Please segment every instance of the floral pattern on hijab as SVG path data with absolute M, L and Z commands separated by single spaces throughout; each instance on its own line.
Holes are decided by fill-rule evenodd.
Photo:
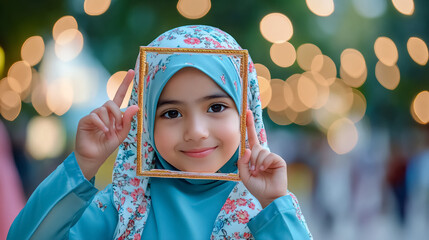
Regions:
M 151 207 L 150 181 L 148 177 L 136 176 L 137 119 L 132 120 L 132 126 L 128 136 L 119 149 L 113 172 L 113 179 L 114 203 L 118 211 L 119 220 L 115 233 L 115 238 L 122 239 L 140 239 Z M 262 207 L 256 199 L 246 188 L 242 182 L 238 182 L 229 196 L 217 217 L 215 222 L 211 239 L 253 238 L 247 226 L 247 222 L 261 211 Z M 163 33 L 147 46 L 155 47 L 225 49 L 241 49 L 237 42 L 228 34 L 214 27 L 198 25 L 199 26 L 185 26 L 176 28 Z M 262 119 L 262 113 L 257 76 L 253 63 L 249 55 L 248 74 L 248 108 L 254 113 L 255 125 L 260 143 L 267 148 L 265 131 Z M 143 170 L 153 169 L 155 165 L 156 155 L 150 139 L 147 122 L 147 115 L 145 115 L 142 150 L 142 166 Z M 158 62 L 148 59 L 149 70 L 145 80 L 147 88 L 156 73 L 165 70 L 167 62 Z M 139 63 L 139 57 L 135 68 L 136 75 L 133 89 L 129 105 L 137 104 Z M 297 216 L 303 220 L 297 204 Z

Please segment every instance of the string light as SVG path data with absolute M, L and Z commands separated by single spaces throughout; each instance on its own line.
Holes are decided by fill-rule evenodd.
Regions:
M 293 27 L 292 23 L 288 17 L 283 14 L 279 13 L 271 13 L 262 18 L 260 25 L 260 29 L 261 33 L 266 40 L 273 43 L 283 43 L 287 41 L 292 38 L 293 32 Z
M 397 48 L 395 44 L 390 38 L 381 36 L 383 37 L 381 37 L 377 38 L 374 44 L 374 50 L 377 57 L 382 63 L 388 66 L 392 66 L 396 64 L 398 60 L 398 52 Z
M 378 81 L 381 85 L 387 89 L 392 90 L 394 90 L 398 85 L 400 81 L 400 73 L 399 69 L 396 65 L 392 66 L 387 66 L 380 61 L 376 63 L 375 74 Z
M 48 158 L 53 158 L 59 156 L 64 150 L 66 142 L 66 135 L 64 127 L 59 118 L 51 116 L 49 117 L 42 117 L 38 116 L 33 118 L 29 121 L 27 129 L 26 148 L 32 157 L 37 160 L 42 160 Z
M 335 7 L 334 2 L 333 0 L 306 0 L 307 7 L 308 7 L 310 11 L 314 13 L 316 15 L 324 17 L 331 15 L 334 11 Z
M 342 118 L 335 121 L 329 128 L 327 133 L 327 137 L 329 145 L 333 151 L 334 151 L 338 154 L 345 154 L 351 151 L 356 146 L 358 139 L 358 133 L 356 128 L 353 122 L 346 118 Z
M 414 12 L 415 5 L 414 4 L 414 0 L 392 0 L 392 2 L 394 6 L 397 10 L 399 12 L 405 15 L 412 15 Z
M 44 54 L 45 46 L 43 39 L 39 36 L 32 36 L 26 40 L 22 46 L 21 51 L 21 58 L 32 66 L 34 66 L 40 62 Z
M 260 90 L 261 104 L 261 108 L 263 109 L 267 107 L 271 100 L 272 96 L 272 91 L 270 81 L 265 78 L 261 76 L 257 76 L 259 88 Z
M 307 71 L 311 70 L 311 66 L 313 59 L 317 56 L 322 54 L 321 50 L 315 45 L 310 43 L 306 43 L 299 46 L 296 52 L 296 59 L 298 64 L 303 70 Z
M 426 124 L 429 123 L 429 91 L 421 91 L 421 92 L 417 94 L 417 95 L 413 101 L 412 106 L 412 112 L 414 112 L 419 121 L 418 122 L 422 124 Z
M 295 62 L 296 58 L 296 52 L 294 47 L 291 43 L 287 42 L 283 42 L 285 43 L 275 43 L 271 46 L 270 51 L 270 56 L 273 62 L 277 65 L 281 67 L 288 67 L 292 65 Z
M 211 1 L 209 0 L 179 0 L 177 4 L 177 9 L 180 14 L 186 18 L 191 19 L 198 19 L 203 17 L 210 11 L 211 7 Z
M 111 3 L 111 0 L 85 0 L 84 5 L 84 10 L 86 14 L 93 16 L 97 16 L 102 14 L 106 12 L 108 9 Z
M 410 37 L 407 43 L 407 49 L 410 56 L 417 64 L 424 66 L 428 61 L 429 56 L 427 44 L 421 39 L 416 37 Z

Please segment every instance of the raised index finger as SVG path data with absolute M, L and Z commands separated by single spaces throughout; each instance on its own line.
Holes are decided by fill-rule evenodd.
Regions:
M 254 119 L 253 114 L 251 110 L 247 110 L 246 120 L 247 132 L 250 149 L 252 149 L 255 144 L 259 144 L 259 141 L 257 137 L 256 129 L 254 123 Z
M 113 99 L 113 102 L 119 107 L 120 107 L 125 97 L 127 91 L 131 82 L 133 79 L 135 74 L 134 70 L 130 69 L 127 73 L 117 91 Z

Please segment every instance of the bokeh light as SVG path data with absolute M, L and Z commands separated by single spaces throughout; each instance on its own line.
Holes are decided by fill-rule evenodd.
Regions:
M 288 82 L 284 81 L 283 84 L 283 93 L 284 101 L 287 106 L 287 108 L 290 108 L 292 106 L 294 99 L 294 93 L 293 93 L 291 88 Z
M 329 128 L 327 133 L 327 137 L 329 145 L 332 149 L 332 150 L 338 154 L 345 154 L 351 151 L 356 145 L 358 141 L 358 133 L 356 128 L 353 122 L 346 118 L 341 118 L 334 122 Z
M 40 116 L 48 116 L 53 113 L 52 112 L 49 108 L 47 104 L 47 93 L 48 91 L 46 82 L 42 81 L 33 89 L 33 91 L 31 95 L 31 101 L 34 108 Z
M 429 123 L 429 91 L 423 91 L 419 93 L 418 93 L 414 100 L 413 99 L 412 108 L 412 112 L 414 112 L 416 116 L 420 121 L 419 123 L 421 123 L 425 124 Z
M 313 119 L 312 120 L 312 115 L 311 110 L 307 110 L 302 112 L 297 113 L 296 117 L 294 121 L 295 124 L 303 126 L 307 125 L 311 123 Z
M 293 33 L 293 27 L 292 23 L 288 17 L 283 14 L 279 13 L 271 13 L 262 18 L 260 25 L 260 29 L 261 33 L 266 40 L 273 43 L 283 43 L 287 41 L 292 37 Z
M 21 58 L 32 66 L 33 66 L 39 63 L 43 56 L 45 48 L 45 45 L 43 40 L 42 37 L 38 36 L 32 36 L 26 40 L 22 46 L 21 51 Z
M 428 61 L 429 56 L 427 44 L 421 39 L 416 37 L 410 37 L 407 43 L 407 49 L 410 56 L 417 64 L 424 66 Z
M 270 109 L 268 109 L 267 112 L 269 117 L 272 121 L 278 125 L 287 125 L 292 124 L 296 117 L 296 113 L 294 118 L 292 116 L 293 120 L 290 119 L 287 111 L 291 110 L 289 109 L 288 109 L 280 111 L 277 112 Z
M 0 98 L 0 112 L 1 114 L 6 120 L 11 121 L 15 120 L 18 116 L 21 110 L 21 99 L 18 93 L 14 92 L 16 91 L 8 90 L 10 91 L 5 91 L 1 93 Z
M 180 14 L 185 17 L 189 19 L 198 19 L 203 17 L 210 11 L 211 7 L 211 0 L 179 0 L 177 4 L 177 9 Z
M 346 114 L 350 109 L 352 105 L 353 101 L 353 94 L 352 89 L 341 81 L 335 81 L 330 87 L 330 92 L 329 97 L 324 107 L 325 108 L 329 111 L 340 116 L 345 116 Z
M 311 71 L 317 72 L 325 78 L 325 82 L 327 85 L 331 85 L 336 79 L 337 73 L 337 69 L 335 64 L 331 58 L 325 55 L 318 55 L 314 57 L 314 58 L 311 65 Z
M 30 86 L 27 89 L 20 93 L 21 100 L 26 103 L 30 103 L 31 101 L 31 94 L 34 88 L 34 87 L 38 85 L 40 81 L 40 75 L 37 71 L 37 70 L 33 68 L 31 69 L 32 73 Z
M 387 89 L 392 90 L 394 90 L 398 85 L 400 81 L 400 73 L 399 69 L 397 65 L 391 66 L 387 66 L 380 61 L 376 63 L 375 74 L 378 81 L 381 85 Z
M 58 37 L 55 44 L 55 52 L 58 58 L 63 61 L 68 61 L 72 60 L 78 56 L 82 50 L 83 46 L 83 36 L 81 32 L 75 29 L 69 29 L 64 31 L 63 31 Z
M 108 79 L 107 86 L 106 85 L 107 94 L 110 100 L 114 100 L 113 99 L 120 85 L 125 77 L 127 73 L 127 71 L 119 71 L 115 73 Z M 121 106 L 120 108 L 126 108 L 131 95 L 132 89 L 132 83 L 130 83 L 130 85 L 127 91 Z
M 352 89 L 353 93 L 353 102 L 351 106 L 351 108 L 348 114 L 348 118 L 355 123 L 359 122 L 365 115 L 367 106 L 366 98 L 365 97 L 360 91 L 356 89 Z
M 8 82 L 12 89 L 18 93 L 22 93 L 24 91 L 30 86 L 32 77 L 32 72 L 31 67 L 27 62 L 23 61 L 19 61 L 12 64 L 13 65 L 9 68 L 8 75 Z
M 316 109 L 323 107 L 326 103 L 329 97 L 329 85 L 327 85 L 324 78 L 319 74 L 320 73 L 307 71 L 302 74 L 305 77 L 311 80 L 317 90 L 317 96 L 314 103 L 312 105 L 311 103 L 311 108 Z
M 302 112 L 308 110 L 308 107 L 303 104 L 298 95 L 298 84 L 300 77 L 301 79 L 301 74 L 293 74 L 287 79 L 286 80 L 286 85 L 284 86 L 285 90 L 284 91 L 288 88 L 291 89 L 286 92 L 290 94 L 292 100 L 289 104 L 290 108 L 291 108 L 296 112 Z
M 27 129 L 26 148 L 32 157 L 37 160 L 42 160 L 48 158 L 53 158 L 58 156 L 64 151 L 66 140 L 66 135 L 64 127 L 62 124 L 61 120 L 57 117 L 52 116 L 48 117 L 38 117 L 34 117 L 29 121 Z
M 279 79 L 271 79 L 270 83 L 272 92 L 272 95 L 271 100 L 268 105 L 268 108 L 272 110 L 273 111 L 278 112 L 283 110 L 287 108 L 288 106 L 285 100 L 283 88 L 285 83 L 283 80 Z
M 298 96 L 301 101 L 306 107 L 311 108 L 315 105 L 318 98 L 318 90 L 316 85 L 313 80 L 305 75 L 301 75 L 299 79 L 297 84 L 297 88 L 298 92 L 297 91 Z
M 256 68 L 257 76 L 260 76 L 268 80 L 271 80 L 271 74 L 269 70 L 265 65 L 258 63 L 254 64 L 254 66 L 255 70 Z
M 297 49 L 296 54 L 297 55 L 296 59 L 298 64 L 303 70 L 308 71 L 311 69 L 311 65 L 314 58 L 318 55 L 322 55 L 322 53 L 320 49 L 316 45 L 309 43 L 308 43 L 300 45 Z
M 259 88 L 260 90 L 261 103 L 261 107 L 262 109 L 266 108 L 271 100 L 272 96 L 272 91 L 270 83 L 270 81 L 265 78 L 261 76 L 257 76 Z
M 73 101 L 73 96 L 74 94 L 72 85 L 69 79 L 65 78 L 61 78 L 51 83 L 47 86 L 47 90 L 46 99 L 47 105 L 52 112 L 59 116 L 63 115 L 69 110 L 72 105 Z
M 334 11 L 335 6 L 333 0 L 306 0 L 307 7 L 308 7 L 310 11 L 314 13 L 316 15 L 325 17 L 331 15 Z
M 414 110 L 414 108 L 411 104 L 410 111 L 410 113 L 413 119 L 418 123 L 423 125 L 426 124 L 426 123 L 421 120 L 420 119 L 416 114 Z
M 2 76 L 5 64 L 5 54 L 3 49 L 0 45 L 0 76 Z
M 343 81 L 349 86 L 352 87 L 357 88 L 363 85 L 365 82 L 367 78 L 367 68 L 365 68 L 365 69 L 361 76 L 354 78 L 347 74 L 343 67 L 340 67 L 340 76 Z
M 77 30 L 78 28 L 78 24 L 76 20 L 73 16 L 64 16 L 57 20 L 53 27 L 52 34 L 55 41 L 56 41 L 61 33 L 65 31 L 70 29 L 74 29 Z
M 111 0 L 85 0 L 84 3 L 84 10 L 86 14 L 93 16 L 101 15 L 107 11 L 111 3 Z
M 333 122 L 339 118 L 339 116 L 329 111 L 325 108 L 319 108 L 321 109 L 314 110 L 312 111 L 312 115 L 315 123 L 316 123 L 320 130 L 326 133 L 328 129 L 332 124 Z
M 353 78 L 358 78 L 363 74 L 366 69 L 366 65 L 364 57 L 358 50 L 350 48 L 344 50 L 341 54 L 340 63 L 341 61 L 341 66 L 347 74 Z
M 378 59 L 384 64 L 388 66 L 392 66 L 396 64 L 398 60 L 398 52 L 397 48 L 395 44 L 390 38 L 386 37 L 380 37 L 376 39 L 374 46 L 375 53 Z
M 414 0 L 392 0 L 392 2 L 394 6 L 397 10 L 399 12 L 405 15 L 411 15 L 413 14 L 415 9 Z
M 288 67 L 292 65 L 295 62 L 296 58 L 296 52 L 294 47 L 291 43 L 287 42 L 283 42 L 285 43 L 275 43 L 271 46 L 270 51 L 270 55 L 273 62 L 277 65 L 281 67 Z

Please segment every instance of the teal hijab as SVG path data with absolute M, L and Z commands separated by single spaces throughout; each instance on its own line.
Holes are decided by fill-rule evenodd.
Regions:
M 114 202 L 117 207 L 119 219 L 115 235 L 119 239 L 138 239 L 142 237 L 146 239 L 205 239 L 217 236 L 230 236 L 234 233 L 248 236 L 250 232 L 245 223 L 260 211 L 260 205 L 241 183 L 207 180 L 192 180 L 151 178 L 136 176 L 136 133 L 137 125 L 134 119 L 129 136 L 120 147 L 113 173 Z M 158 100 L 163 88 L 170 78 L 178 71 L 186 67 L 192 67 L 198 69 L 207 75 L 233 99 L 239 112 L 244 111 L 240 107 L 241 95 L 240 62 L 238 57 L 219 55 L 187 54 L 160 54 L 152 53 L 147 55 L 148 73 L 143 77 L 144 83 L 144 118 L 142 142 L 142 170 L 157 168 L 174 170 L 174 167 L 162 158 L 156 149 L 153 137 L 155 113 Z M 187 48 L 225 49 L 242 49 L 235 40 L 228 34 L 214 27 L 197 25 L 179 27 L 164 33 L 147 46 L 154 47 Z M 251 59 L 249 59 L 248 72 L 248 105 L 254 114 L 256 127 L 261 144 L 266 146 L 265 131 L 262 122 L 262 118 L 256 74 Z M 238 157 L 238 150 L 232 157 L 219 171 L 224 172 L 237 172 L 236 162 Z M 135 82 L 130 104 L 137 104 L 137 82 Z M 139 59 L 136 66 L 136 81 L 140 80 L 138 68 Z M 237 221 L 237 216 L 248 216 L 242 220 Z
M 147 223 L 143 232 L 143 239 L 172 239 L 182 236 L 191 239 L 200 239 L 203 235 L 204 239 L 209 239 L 212 231 L 215 220 L 235 183 L 229 182 L 212 180 L 170 179 L 152 178 L 150 182 L 151 186 L 152 208 L 150 210 Z M 167 54 L 148 53 L 147 60 L 157 65 L 153 69 L 159 69 L 148 73 L 149 81 L 144 100 L 147 104 L 147 117 L 150 143 L 154 148 L 156 156 L 156 169 L 178 170 L 167 162 L 159 153 L 154 142 L 154 126 L 156 109 L 158 101 L 163 89 L 171 77 L 180 70 L 187 67 L 196 68 L 207 75 L 232 98 L 239 113 L 241 112 L 241 79 L 231 58 L 224 55 L 218 55 L 179 53 Z M 218 172 L 237 172 L 238 149 L 232 157 Z

